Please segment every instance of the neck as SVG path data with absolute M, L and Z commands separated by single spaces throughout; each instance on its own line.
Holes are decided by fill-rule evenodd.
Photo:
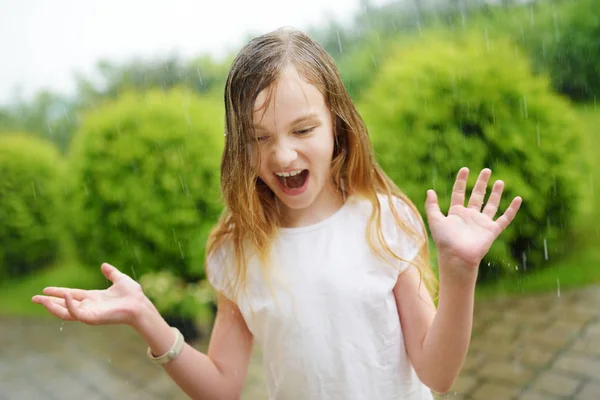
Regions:
M 282 226 L 291 228 L 311 225 L 323 221 L 332 215 L 342 207 L 345 201 L 343 195 L 332 183 L 324 187 L 310 206 L 302 209 L 290 209 L 280 204 L 283 208 L 281 213 L 283 221 Z

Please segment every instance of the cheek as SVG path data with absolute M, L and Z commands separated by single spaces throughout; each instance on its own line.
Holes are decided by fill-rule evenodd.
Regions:
M 268 161 L 263 152 L 262 154 L 259 147 L 255 147 L 251 154 L 253 160 L 253 164 L 252 164 L 260 178 L 264 180 L 270 175 Z
M 334 148 L 334 144 L 333 135 L 329 134 L 327 137 L 315 151 L 319 153 L 319 157 L 323 164 L 330 165 L 333 157 Z

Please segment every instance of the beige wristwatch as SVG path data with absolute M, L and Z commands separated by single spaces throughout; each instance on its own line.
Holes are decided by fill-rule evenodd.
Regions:
M 184 338 L 180 331 L 176 327 L 171 327 L 175 334 L 175 340 L 172 346 L 167 352 L 160 356 L 156 357 L 152 353 L 149 346 L 147 350 L 147 355 L 150 360 L 157 364 L 164 364 L 176 358 L 182 350 L 185 344 Z

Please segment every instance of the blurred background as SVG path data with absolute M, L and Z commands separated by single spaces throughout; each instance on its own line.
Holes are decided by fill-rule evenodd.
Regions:
M 0 364 L 0 399 L 185 399 L 163 371 L 145 360 L 145 343 L 123 327 L 91 327 L 57 321 L 29 300 L 47 285 L 99 289 L 109 286 L 98 267 L 106 260 L 138 280 L 167 320 L 182 329 L 191 343 L 205 350 L 214 316 L 214 296 L 204 276 L 204 244 L 220 212 L 219 169 L 224 130 L 223 87 L 234 54 L 251 38 L 286 25 L 302 29 L 318 40 L 335 59 L 347 88 L 369 128 L 379 162 L 422 213 L 426 190 L 434 187 L 445 210 L 457 170 L 464 165 L 475 171 L 490 167 L 494 177 L 507 182 L 501 211 L 516 194 L 525 201 L 515 221 L 500 237 L 480 266 L 472 344 L 463 371 L 451 392 L 439 398 L 466 399 L 600 399 L 600 229 L 598 223 L 600 116 L 597 101 L 600 89 L 600 0 L 422 0 L 306 1 L 289 4 L 272 0 L 201 2 L 179 0 L 78 2 L 72 1 L 0 1 Z M 246 383 L 245 400 L 266 397 L 258 348 Z M 432 268 L 436 268 L 435 250 L 432 246 Z M 477 174 L 470 174 L 470 190 Z

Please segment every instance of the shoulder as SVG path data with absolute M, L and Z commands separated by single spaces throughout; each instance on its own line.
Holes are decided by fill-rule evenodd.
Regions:
M 213 248 L 210 253 L 207 253 L 205 267 L 206 277 L 214 288 L 219 292 L 225 292 L 235 277 L 235 254 L 233 244 L 231 240 L 224 240 Z
M 418 211 L 408 198 L 403 198 L 396 195 L 389 196 L 380 192 L 377 196 L 377 201 L 380 211 L 379 220 L 384 231 L 391 230 L 397 230 L 399 226 L 411 229 L 416 229 L 419 233 L 423 233 L 423 221 Z M 352 202 L 352 206 L 354 214 L 358 214 L 363 218 L 370 218 L 373 212 L 373 202 L 367 198 L 362 197 L 358 198 L 352 198 L 348 200 Z
M 391 196 L 391 200 L 387 195 L 383 194 L 379 196 L 381 208 L 381 225 L 384 238 L 392 251 L 405 260 L 413 260 L 423 246 L 427 244 L 427 237 L 424 223 L 418 211 L 408 198 L 402 198 L 399 196 Z M 409 265 L 403 263 L 402 269 Z
M 395 213 L 402 224 L 407 224 L 410 228 L 416 229 L 420 232 L 422 232 L 422 219 L 416 207 L 406 198 L 404 199 L 399 196 L 393 195 L 389 197 L 385 194 L 378 194 L 378 197 L 381 209 L 382 222 L 388 221 L 397 226 L 398 222 L 394 216 Z

